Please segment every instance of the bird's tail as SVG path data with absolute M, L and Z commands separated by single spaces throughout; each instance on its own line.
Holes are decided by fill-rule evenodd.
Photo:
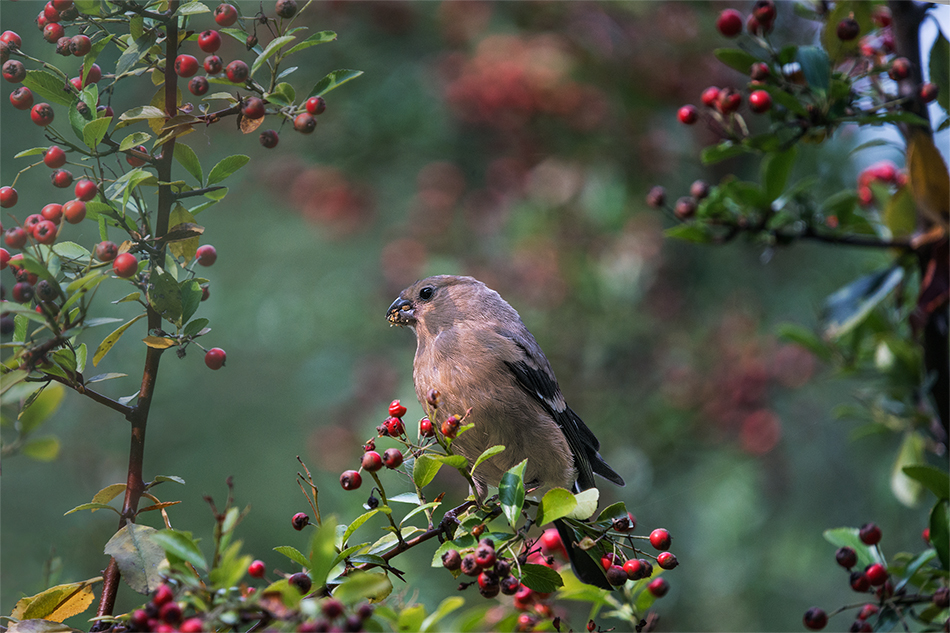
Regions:
M 553 522 L 568 555 L 573 572 L 582 582 L 608 590 L 615 589 L 608 582 L 604 571 L 600 563 L 593 558 L 588 552 L 573 544 L 579 540 L 574 530 L 559 518 Z

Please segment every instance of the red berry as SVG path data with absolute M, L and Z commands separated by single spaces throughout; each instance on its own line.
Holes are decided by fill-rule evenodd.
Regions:
M 179 633 L 201 633 L 204 629 L 204 624 L 200 617 L 193 617 L 187 619 L 182 622 L 178 629 Z M 139 629 L 143 631 L 148 629 Z
M 260 135 L 259 139 L 262 146 L 266 148 L 271 149 L 277 146 L 279 142 L 279 134 L 274 130 L 265 130 Z
M 210 245 L 203 245 L 198 248 L 196 254 L 196 260 L 198 264 L 206 267 L 214 264 L 216 260 L 216 249 Z
M 223 69 L 223 63 L 220 57 L 215 55 L 211 55 L 206 57 L 203 63 L 203 66 L 206 72 L 210 75 L 215 75 L 221 73 Z
M 657 564 L 663 569 L 668 570 L 672 570 L 678 565 L 678 561 L 675 555 L 667 551 L 663 551 L 657 557 Z
M 0 188 L 0 207 L 5 208 L 10 208 L 16 205 L 18 198 L 18 193 L 12 186 L 4 186 Z
M 175 63 L 175 72 L 181 77 L 185 78 L 193 76 L 198 71 L 198 61 L 194 56 L 183 54 L 177 57 Z
M 74 36 L 70 39 L 69 48 L 70 52 L 75 56 L 80 57 L 84 56 L 90 52 L 91 48 L 91 41 L 89 37 L 85 35 L 81 34 Z
M 10 258 L 10 254 L 6 249 L 0 248 L 0 270 L 7 268 Z
M 62 19 L 59 11 L 52 2 L 47 2 L 44 7 L 43 14 L 46 18 L 48 23 L 57 23 Z
M 266 571 L 266 567 L 264 562 L 260 560 L 254 560 L 248 567 L 248 573 L 251 577 L 258 578 L 263 578 Z
M 722 35 L 731 38 L 738 36 L 742 32 L 743 20 L 742 14 L 734 9 L 725 9 L 716 20 L 716 27 Z
M 98 187 L 95 181 L 86 178 L 82 178 L 75 184 L 74 193 L 78 199 L 84 201 L 90 201 L 98 194 Z
M 450 571 L 454 571 L 460 568 L 462 559 L 461 556 L 457 550 L 452 549 L 443 553 L 441 558 L 443 566 Z
M 746 23 L 746 28 L 749 33 L 753 35 L 758 35 L 771 32 L 774 24 L 773 22 L 764 23 L 759 21 L 754 14 L 748 16 Z
M 878 586 L 882 585 L 887 581 L 888 575 L 887 569 L 881 563 L 875 563 L 870 565 L 869 565 L 865 571 L 865 575 L 872 586 Z
M 403 462 L 403 457 L 399 449 L 394 448 L 390 448 L 383 453 L 382 460 L 385 466 L 390 469 L 394 469 L 400 466 Z
M 83 82 L 83 86 L 87 86 L 91 84 L 98 83 L 101 78 L 101 68 L 96 64 L 92 64 L 86 72 L 85 76 L 82 80 Z
M 482 545 L 480 545 L 475 551 L 475 562 L 484 569 L 494 567 L 496 560 L 496 554 L 494 548 Z
M 10 60 L 5 62 L 0 70 L 4 79 L 11 83 L 20 83 L 26 76 L 26 69 L 22 62 L 18 60 Z
M 667 529 L 659 528 L 652 531 L 649 538 L 651 545 L 658 550 L 668 550 L 671 544 L 671 536 Z
M 665 596 L 669 589 L 669 584 L 667 580 L 661 576 L 649 582 L 647 589 L 652 595 L 658 598 Z
M 64 56 L 71 56 L 70 46 L 71 42 L 71 38 L 65 36 L 57 40 L 55 50 L 57 54 Z
M 47 19 L 42 10 L 38 15 L 35 21 L 36 25 L 37 25 L 41 32 L 45 29 L 45 27 L 48 23 Z
M 233 25 L 237 20 L 238 15 L 235 7 L 230 4 L 223 3 L 214 9 L 214 21 L 220 26 L 227 27 Z
M 234 83 L 244 83 L 247 79 L 249 75 L 249 69 L 246 63 L 240 60 L 236 60 L 228 64 L 225 70 L 225 73 L 228 80 Z
M 257 97 L 252 97 L 245 99 L 242 105 L 242 114 L 249 119 L 258 119 L 263 117 L 266 112 L 263 100 Z
M 176 625 L 180 623 L 182 619 L 182 610 L 180 606 L 177 602 L 168 602 L 161 607 L 159 611 L 159 616 L 161 620 L 168 624 Z
M 362 456 L 361 467 L 369 472 L 375 472 L 379 470 L 383 467 L 383 462 L 381 457 L 377 451 L 368 451 Z
M 720 91 L 717 107 L 722 114 L 728 114 L 737 110 L 741 105 L 741 94 L 728 88 Z
M 44 152 L 43 162 L 49 167 L 55 169 L 62 167 L 66 162 L 66 154 L 64 150 L 57 146 L 52 146 Z
M 861 620 L 865 620 L 879 612 L 879 606 L 869 603 L 864 605 L 858 614 L 857 619 Z
M 468 554 L 463 557 L 460 566 L 462 573 L 468 576 L 475 577 L 481 573 L 481 568 L 476 562 L 474 554 Z
M 212 348 L 206 352 L 205 359 L 205 363 L 210 369 L 215 370 L 219 369 L 226 364 L 225 363 L 227 354 L 222 348 Z
M 344 490 L 356 490 L 362 485 L 362 479 L 360 473 L 355 470 L 348 470 L 341 473 L 340 482 Z
M 80 200 L 71 200 L 63 205 L 63 214 L 67 222 L 74 224 L 81 222 L 86 217 L 86 203 Z
M 695 213 L 697 208 L 696 201 L 693 197 L 685 196 L 678 199 L 674 206 L 674 214 L 679 218 L 684 220 L 692 217 Z
M 26 110 L 31 108 L 33 104 L 33 95 L 29 88 L 21 86 L 11 92 L 9 98 L 12 105 L 19 110 Z
M 559 553 L 566 556 L 566 551 L 563 544 L 557 529 L 553 528 L 549 528 L 543 532 L 540 538 L 540 544 L 542 548 L 542 551 L 549 555 Z
M 870 587 L 870 582 L 865 572 L 855 571 L 851 573 L 849 580 L 851 586 L 854 591 L 861 592 L 866 592 Z
M 698 119 L 698 114 L 696 108 L 691 105 L 685 105 L 680 108 L 677 113 L 677 116 L 680 122 L 686 125 L 693 125 Z
M 396 437 L 404 435 L 405 431 L 404 425 L 399 418 L 391 417 L 385 420 L 384 422 L 389 436 Z
M 630 580 L 638 580 L 642 578 L 645 570 L 638 559 L 628 559 L 623 565 L 624 570 Z
M 402 405 L 398 399 L 391 401 L 388 409 L 389 415 L 398 418 L 402 418 L 407 411 L 406 407 Z
M 776 7 L 773 0 L 756 0 L 752 10 L 752 15 L 754 15 L 758 21 L 764 24 L 774 21 L 776 14 Z
M 426 438 L 434 437 L 435 431 L 433 424 L 429 418 L 421 418 L 419 425 L 419 433 L 421 437 Z
M 206 77 L 200 76 L 196 76 L 191 79 L 188 84 L 188 88 L 191 93 L 197 96 L 202 96 L 208 92 L 210 85 Z
M 12 290 L 13 299 L 18 303 L 27 303 L 34 297 L 34 289 L 32 284 L 27 281 L 22 281 L 15 284 Z
M 606 553 L 601 559 L 601 564 L 604 570 L 608 569 L 615 564 L 621 564 L 622 562 L 618 556 L 611 552 L 612 553 Z
M 58 188 L 67 188 L 73 184 L 73 176 L 70 171 L 63 169 L 57 169 L 51 175 L 51 180 L 53 185 Z
M 836 552 L 836 562 L 843 567 L 847 569 L 854 567 L 857 563 L 857 555 L 854 549 L 846 546 L 842 546 Z
M 312 589 L 312 581 L 308 574 L 304 572 L 299 572 L 292 575 L 288 578 L 289 583 L 300 591 L 301 594 L 306 594 Z
M 299 132 L 305 134 L 309 134 L 313 132 L 317 124 L 316 119 L 308 113 L 300 113 L 294 120 L 294 129 Z
M 46 41 L 54 44 L 61 38 L 65 36 L 64 28 L 59 23 L 47 23 L 43 30 L 43 36 Z
M 882 534 L 880 528 L 873 522 L 863 524 L 859 531 L 859 537 L 863 543 L 870 545 L 874 545 L 880 542 Z
M 451 439 L 456 437 L 459 427 L 458 420 L 454 416 L 450 416 L 441 424 L 441 433 L 446 437 Z
M 323 113 L 326 108 L 326 103 L 323 97 L 310 97 L 306 102 L 305 105 L 307 112 L 313 115 L 318 115 Z
M 17 227 L 13 227 L 7 230 L 4 235 L 4 242 L 11 248 L 17 249 L 21 248 L 26 244 L 28 237 L 27 231 L 18 226 Z
M 910 63 L 908 59 L 903 57 L 901 57 L 894 60 L 888 74 L 894 81 L 899 81 L 907 78 L 910 74 Z
M 16 32 L 7 30 L 3 32 L 0 36 L 0 42 L 7 44 L 10 48 L 17 49 L 22 45 L 22 41 L 20 36 Z
M 837 26 L 836 31 L 838 38 L 843 41 L 849 41 L 854 39 L 860 34 L 860 25 L 853 17 L 849 17 L 840 21 Z
M 921 536 L 923 540 L 926 544 L 930 544 L 930 528 L 928 527 L 923 529 Z
M 174 599 L 174 594 L 170 587 L 165 584 L 160 585 L 155 594 L 152 598 L 152 602 L 156 607 L 160 607 L 170 602 Z
M 872 9 L 871 17 L 876 26 L 883 28 L 890 26 L 892 19 L 892 15 L 890 9 L 884 5 L 875 5 Z
M 299 512 L 294 514 L 292 518 L 292 525 L 295 530 L 300 531 L 310 523 L 309 516 L 303 512 Z
M 118 255 L 113 262 L 113 270 L 116 275 L 123 278 L 131 278 L 137 271 L 138 265 L 138 261 L 136 257 L 130 253 L 126 252 Z
M 322 600 L 320 606 L 324 616 L 331 620 L 338 618 L 344 613 L 344 604 L 338 600 L 331 598 Z
M 718 100 L 719 94 L 719 88 L 714 86 L 710 86 L 701 93 L 701 102 L 708 107 L 714 107 Z
M 771 73 L 769 66 L 762 62 L 757 62 L 752 65 L 750 71 L 750 79 L 757 81 L 763 81 L 769 77 Z
M 31 234 L 36 225 L 44 220 L 43 216 L 39 214 L 31 214 L 24 220 L 23 226 L 26 231 Z
M 297 4 L 296 0 L 277 0 L 275 7 L 275 11 L 278 16 L 282 18 L 288 19 L 294 16 L 297 11 Z
M 209 29 L 200 33 L 198 36 L 198 45 L 201 50 L 207 53 L 214 53 L 220 48 L 221 42 L 221 37 L 218 31 Z
M 118 250 L 118 246 L 114 243 L 110 241 L 104 241 L 97 244 L 95 248 L 95 255 L 98 260 L 104 262 L 108 262 L 112 261 L 116 258 Z
M 146 160 L 138 157 L 130 153 L 126 155 L 126 160 L 129 165 L 133 167 L 139 167 L 146 164 Z M 140 154 L 148 156 L 148 150 L 143 146 L 141 145 L 134 148 L 134 150 Z
M 939 87 L 934 83 L 927 82 L 921 85 L 919 92 L 921 100 L 925 103 L 929 103 L 933 101 L 937 98 L 939 91 Z
M 47 103 L 41 103 L 34 105 L 31 111 L 31 120 L 37 125 L 44 127 L 52 123 L 54 116 L 53 108 Z
M 756 113 L 764 113 L 771 109 L 772 103 L 771 95 L 766 90 L 756 90 L 751 93 L 749 97 L 749 104 L 752 111 Z
M 821 630 L 827 625 L 828 619 L 826 613 L 821 609 L 817 607 L 812 607 L 806 611 L 803 618 L 803 622 L 806 627 L 812 630 Z
M 40 243 L 48 245 L 55 241 L 57 234 L 57 230 L 56 226 L 53 222 L 44 219 L 38 223 L 33 227 L 32 234 L 35 240 Z

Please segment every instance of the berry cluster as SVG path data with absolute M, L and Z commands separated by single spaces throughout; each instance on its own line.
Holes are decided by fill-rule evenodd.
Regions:
M 202 619 L 197 617 L 184 618 L 182 604 L 177 601 L 172 585 L 165 583 L 160 585 L 144 608 L 134 610 L 130 615 L 128 622 L 128 631 L 148 631 L 156 633 L 172 633 L 176 631 L 184 633 L 197 633 L 204 630 L 204 625 Z

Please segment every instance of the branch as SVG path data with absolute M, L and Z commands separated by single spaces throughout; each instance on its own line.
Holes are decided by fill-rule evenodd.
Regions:
M 82 383 L 74 384 L 61 377 L 49 374 L 45 376 L 54 381 L 61 383 L 90 398 L 100 404 L 102 404 L 120 413 L 127 418 L 132 414 L 134 408 L 122 404 L 102 394 L 87 388 Z
M 173 197 L 177 200 L 203 195 L 206 193 L 226 188 L 225 186 L 219 185 L 212 186 L 196 189 L 186 192 L 173 194 Z

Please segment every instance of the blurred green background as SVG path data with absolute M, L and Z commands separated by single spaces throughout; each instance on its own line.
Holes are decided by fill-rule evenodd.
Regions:
M 669 220 L 643 203 L 649 186 L 662 182 L 675 200 L 698 177 L 715 183 L 730 172 L 756 179 L 757 162 L 745 159 L 704 170 L 697 150 L 715 139 L 710 132 L 677 124 L 674 110 L 708 85 L 743 86 L 743 77 L 715 61 L 710 51 L 723 44 L 713 22 L 726 3 L 465 2 L 329 2 L 312 4 L 301 20 L 313 30 L 337 30 L 340 40 L 299 54 L 293 83 L 304 90 L 333 68 L 361 69 L 366 74 L 331 93 L 315 134 L 301 137 L 285 124 L 277 150 L 264 150 L 255 135 L 241 136 L 230 120 L 182 138 L 209 166 L 231 152 L 248 154 L 252 162 L 228 181 L 230 196 L 198 217 L 219 259 L 209 270 L 211 297 L 196 314 L 211 319 L 213 330 L 201 343 L 228 350 L 227 367 L 212 373 L 194 347 L 183 360 L 164 355 L 148 430 L 146 475 L 178 475 L 187 485 L 161 484 L 157 496 L 184 502 L 168 511 L 173 525 L 210 540 L 212 519 L 204 494 L 223 506 L 232 475 L 237 503 L 252 509 L 239 531 L 248 553 L 286 571 L 292 566 L 271 548 L 285 544 L 306 548 L 308 534 L 293 531 L 289 517 L 308 508 L 295 482 L 298 454 L 317 476 L 322 510 L 347 522 L 361 513 L 367 489 L 345 494 L 337 484 L 340 471 L 357 467 L 361 449 L 395 397 L 409 406 L 408 421 L 422 415 L 411 385 L 412 333 L 388 327 L 384 312 L 401 288 L 429 273 L 471 273 L 499 291 L 520 313 L 549 357 L 568 401 L 600 438 L 606 460 L 628 480 L 625 488 L 602 486 L 603 504 L 622 499 L 638 518 L 640 535 L 658 526 L 671 529 L 680 567 L 668 576 L 672 590 L 659 604 L 662 630 L 798 630 L 806 607 L 846 605 L 855 598 L 821 531 L 874 520 L 883 528 L 885 553 L 918 548 L 927 508 L 908 510 L 896 502 L 887 483 L 897 444 L 893 436 L 850 437 L 857 424 L 834 419 L 834 406 L 853 403 L 858 380 L 838 378 L 805 352 L 776 339 L 776 325 L 787 321 L 814 327 L 822 298 L 885 260 L 883 254 L 805 244 L 774 250 L 738 241 L 718 248 L 663 239 Z M 117 415 L 72 392 L 45 429 L 63 442 L 59 459 L 42 464 L 17 455 L 2 465 L 0 612 L 9 614 L 18 598 L 44 589 L 44 565 L 58 557 L 58 582 L 89 579 L 108 564 L 101 548 L 117 527 L 111 512 L 62 514 L 110 484 L 125 480 L 129 425 Z M 860 167 L 878 157 L 901 160 L 894 150 L 849 157 L 856 130 L 847 130 L 800 156 L 796 174 L 818 172 L 828 193 L 853 184 Z M 431 609 L 456 587 L 444 571 L 427 569 L 432 549 L 423 547 L 396 560 L 412 582 L 397 585 L 393 600 L 419 600 Z M 17 151 L 49 143 L 5 98 L 0 106 L 2 184 L 8 184 L 31 159 L 12 160 Z M 99 385 L 111 397 L 130 395 L 139 387 L 145 326 L 133 328 L 93 372 L 125 372 L 130 376 Z M 1 26 L 28 35 L 30 54 L 71 67 L 35 36 L 33 20 L 42 3 L 2 1 Z M 20 176 L 18 219 L 66 196 L 52 187 L 43 165 Z M 811 41 L 815 27 L 794 17 L 788 2 L 778 4 L 777 40 Z M 104 284 L 95 316 L 134 317 L 136 305 L 107 303 L 129 292 L 123 283 Z M 155 89 L 145 77 L 140 88 L 113 96 L 115 114 L 150 99 Z M 460 479 L 443 472 L 430 489 L 445 490 L 450 507 L 467 494 Z M 90 246 L 99 240 L 94 222 L 67 227 L 65 238 Z M 556 607 L 578 630 L 587 614 L 564 602 Z M 123 612 L 143 601 L 125 588 L 116 609 Z M 110 331 L 105 325 L 82 335 L 92 349 Z M 231 40 L 218 55 L 252 59 Z M 214 26 L 207 14 L 193 20 L 195 31 Z M 255 13 L 259 3 L 238 3 L 244 13 Z M 486 603 L 469 590 L 467 607 Z

